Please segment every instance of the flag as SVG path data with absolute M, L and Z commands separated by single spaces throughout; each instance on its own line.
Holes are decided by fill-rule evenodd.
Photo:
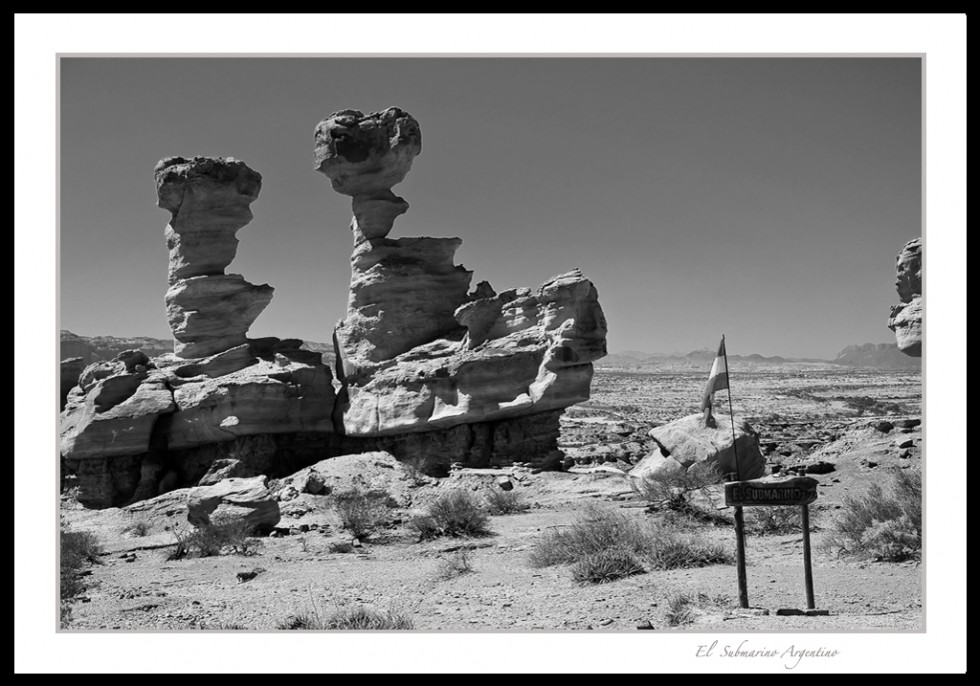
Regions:
M 712 405 L 712 397 L 715 391 L 729 388 L 727 363 L 724 337 L 722 337 L 716 357 L 713 362 L 706 387 L 704 393 L 702 403 L 702 410 L 710 409 Z

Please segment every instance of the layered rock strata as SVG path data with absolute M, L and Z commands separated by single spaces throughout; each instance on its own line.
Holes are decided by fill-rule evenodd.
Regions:
M 908 242 L 896 258 L 896 268 L 897 276 L 896 287 L 901 303 L 892 306 L 888 326 L 895 334 L 898 347 L 905 354 L 914 357 L 920 357 L 922 348 L 922 299 L 921 276 L 922 258 L 921 254 L 922 244 L 921 237 Z
M 498 294 L 485 281 L 468 294 L 472 273 L 452 261 L 460 242 L 457 238 L 387 238 L 395 218 L 409 206 L 391 192 L 391 187 L 404 179 L 422 145 L 418 123 L 403 110 L 392 108 L 369 115 L 349 109 L 330 115 L 315 128 L 315 168 L 331 179 L 333 190 L 352 196 L 354 249 L 347 315 L 335 328 L 335 345 L 339 358 L 338 375 L 343 382 L 334 419 L 338 431 L 350 437 L 389 437 L 469 426 L 463 433 L 472 438 L 477 425 L 506 422 L 533 415 L 541 417 L 588 398 L 593 360 L 605 355 L 606 325 L 595 288 L 577 269 L 552 278 L 536 290 L 521 287 Z M 491 440 L 489 454 L 471 457 L 467 462 L 503 464 L 510 452 Z M 534 452 L 539 459 L 558 450 L 548 438 Z M 511 427 L 521 434 L 523 421 Z
M 236 256 L 238 241 L 235 234 L 253 219 L 249 204 L 257 198 L 261 185 L 261 176 L 242 162 L 231 158 L 195 157 L 191 159 L 172 157 L 160 161 L 154 170 L 159 207 L 171 211 L 171 219 L 166 229 L 166 238 L 170 254 L 168 275 L 169 287 L 166 296 L 167 317 L 175 339 L 174 353 L 185 358 L 206 357 L 246 343 L 246 331 L 272 298 L 272 286 L 250 284 L 239 274 L 225 274 L 225 269 Z
M 316 128 L 315 167 L 329 177 L 335 190 L 352 198 L 352 276 L 346 316 L 335 328 L 336 367 L 341 387 L 335 396 L 332 375 L 318 353 L 300 349 L 302 340 L 247 339 L 246 330 L 271 297 L 272 287 L 251 285 L 239 275 L 223 273 L 236 254 L 236 232 L 252 218 L 249 206 L 259 192 L 261 176 L 233 158 L 167 158 L 155 170 L 160 207 L 172 212 L 167 234 L 170 256 L 167 310 L 176 341 L 173 352 L 151 358 L 135 349 L 85 367 L 67 396 L 61 427 L 62 468 L 76 476 L 80 502 L 99 507 L 143 500 L 180 487 L 217 485 L 233 479 L 278 478 L 331 456 L 384 450 L 400 460 L 419 461 L 433 474 L 447 473 L 453 462 L 481 468 L 522 462 L 546 468 L 562 464 L 557 444 L 563 408 L 588 399 L 593 360 L 605 355 L 606 324 L 595 287 L 576 269 L 548 280 L 537 289 L 519 288 L 497 293 L 486 281 L 469 290 L 473 273 L 453 261 L 459 238 L 388 238 L 394 219 L 409 207 L 390 190 L 407 174 L 422 145 L 418 123 L 400 108 L 391 109 L 367 115 L 348 109 L 331 115 Z

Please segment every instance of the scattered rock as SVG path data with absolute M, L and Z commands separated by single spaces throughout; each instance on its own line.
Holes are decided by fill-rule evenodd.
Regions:
M 834 464 L 826 461 L 819 461 L 805 465 L 805 473 L 810 474 L 826 474 L 835 471 L 836 467 Z
M 901 440 L 896 442 L 896 447 L 899 449 L 903 449 L 910 448 L 914 446 L 914 440 L 910 438 L 911 439 L 907 439 Z
M 514 487 L 513 482 L 507 477 L 499 477 L 496 481 L 497 486 L 504 491 L 511 491 Z
M 210 525 L 212 518 L 225 520 L 243 518 L 253 532 L 263 533 L 271 529 L 280 521 L 280 509 L 268 488 L 266 476 L 260 476 L 251 478 L 236 478 L 226 479 L 214 485 L 192 488 L 188 495 L 188 522 L 199 527 Z
M 908 419 L 904 419 L 895 421 L 896 426 L 909 429 L 917 427 L 921 425 L 921 419 L 915 418 Z
M 641 630 L 655 630 L 654 624 L 648 620 L 639 623 L 636 627 L 636 629 Z
M 887 433 L 891 431 L 895 427 L 892 423 L 886 420 L 875 422 L 874 427 L 878 432 Z

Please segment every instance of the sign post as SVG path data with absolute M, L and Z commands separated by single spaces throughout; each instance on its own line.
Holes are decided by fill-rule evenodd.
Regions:
M 725 497 L 726 505 L 735 507 L 735 524 L 737 543 L 737 558 L 740 607 L 748 608 L 747 585 L 745 563 L 744 523 L 742 510 L 743 506 L 756 506 L 799 505 L 801 509 L 801 521 L 803 530 L 805 583 L 807 604 L 807 608 L 811 610 L 815 608 L 812 573 L 808 505 L 817 499 L 817 480 L 810 477 L 795 477 L 786 479 L 729 482 L 725 484 Z

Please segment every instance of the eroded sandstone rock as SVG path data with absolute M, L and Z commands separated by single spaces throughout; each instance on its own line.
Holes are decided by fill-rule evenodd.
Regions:
M 225 275 L 225 269 L 236 256 L 238 241 L 235 233 L 253 219 L 249 204 L 257 198 L 261 185 L 261 176 L 242 162 L 231 158 L 196 157 L 192 158 L 172 157 L 160 161 L 154 171 L 158 197 L 158 206 L 171 212 L 171 220 L 166 229 L 167 244 L 170 252 L 169 287 L 166 295 L 167 315 L 175 340 L 174 353 L 186 358 L 203 357 L 215 354 L 246 342 L 245 333 L 271 299 L 274 288 L 266 284 L 257 286 L 248 282 L 239 274 Z
M 267 479 L 264 475 L 251 478 L 229 478 L 212 485 L 196 487 L 190 490 L 187 496 L 187 521 L 197 527 L 203 527 L 213 523 L 243 520 L 252 532 L 259 533 L 270 531 L 280 521 L 280 508 L 267 486 Z
M 909 241 L 896 258 L 896 267 L 897 277 L 896 286 L 901 302 L 892 306 L 887 326 L 894 331 L 899 349 L 908 356 L 921 357 L 922 339 L 922 299 L 921 276 L 922 257 L 921 256 L 922 243 L 921 237 Z
M 706 426 L 702 414 L 687 416 L 652 429 L 649 433 L 659 447 L 637 463 L 628 474 L 629 479 L 637 485 L 650 476 L 685 471 L 696 465 L 714 465 L 721 476 L 735 475 L 737 468 L 739 478 L 743 480 L 759 478 L 765 474 L 765 460 L 760 451 L 758 434 L 747 424 L 736 425 L 734 448 L 731 421 L 727 415 L 715 415 L 715 426 Z

